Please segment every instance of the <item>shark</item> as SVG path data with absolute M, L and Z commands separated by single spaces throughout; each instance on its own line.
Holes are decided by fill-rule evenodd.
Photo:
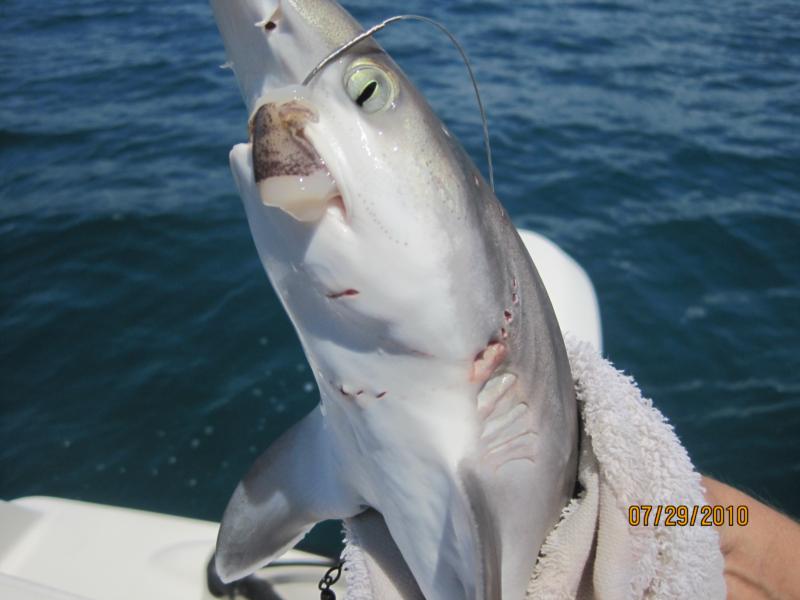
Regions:
M 377 514 L 427 600 L 523 598 L 541 546 L 573 492 L 576 478 L 578 420 L 574 388 L 561 331 L 543 283 L 510 218 L 467 153 L 392 58 L 371 37 L 352 46 L 305 81 L 320 61 L 364 31 L 348 12 L 334 0 L 211 0 L 213 12 L 247 109 L 247 141 L 232 147 L 230 164 L 260 260 L 298 336 L 319 389 L 320 404 L 261 454 L 232 494 L 220 526 L 215 559 L 218 573 L 226 583 L 246 576 L 292 548 L 318 521 Z

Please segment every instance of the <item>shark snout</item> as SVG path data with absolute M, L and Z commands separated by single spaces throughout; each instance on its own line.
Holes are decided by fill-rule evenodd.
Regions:
M 334 0 L 210 0 L 216 21 L 225 45 L 228 65 L 232 68 L 249 111 L 252 112 L 262 95 L 285 86 L 299 84 L 324 57 L 359 33 L 361 28 L 346 11 Z

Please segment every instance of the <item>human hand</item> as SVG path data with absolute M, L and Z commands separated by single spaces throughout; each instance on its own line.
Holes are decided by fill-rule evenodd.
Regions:
M 749 523 L 744 526 L 726 524 L 718 528 L 721 549 L 725 560 L 725 576 L 728 600 L 779 600 L 800 598 L 800 525 L 788 517 L 734 488 L 708 477 L 703 477 L 703 484 L 706 489 L 706 499 L 709 505 L 736 506 L 747 505 L 749 512 Z

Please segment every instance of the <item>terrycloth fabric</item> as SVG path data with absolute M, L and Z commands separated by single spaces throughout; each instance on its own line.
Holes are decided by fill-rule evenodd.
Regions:
M 528 589 L 528 598 L 595 598 L 604 600 L 631 599 L 725 599 L 723 560 L 716 531 L 698 524 L 693 527 L 667 527 L 662 524 L 655 526 L 629 526 L 627 509 L 632 505 L 650 505 L 654 509 L 649 519 L 655 519 L 656 506 L 701 505 L 705 503 L 700 477 L 671 427 L 649 399 L 643 398 L 634 380 L 618 371 L 589 346 L 568 337 L 566 342 L 582 420 L 579 480 L 585 490 L 565 508 L 560 522 L 546 540 Z
M 668 600 L 702 599 L 707 600 L 725 599 L 723 564 L 717 533 L 709 527 L 696 526 L 630 526 L 627 520 L 630 505 L 652 505 L 651 521 L 658 506 L 701 505 L 705 503 L 701 481 L 686 452 L 662 414 L 641 393 L 633 379 L 616 370 L 590 346 L 569 337 L 566 341 L 582 422 L 578 479 L 584 490 L 565 507 L 561 519 L 543 545 L 528 588 L 527 599 Z M 408 580 L 409 573 L 378 514 L 375 519 L 356 519 L 346 523 L 347 536 L 345 553 L 348 600 L 418 600 L 422 597 L 417 586 Z

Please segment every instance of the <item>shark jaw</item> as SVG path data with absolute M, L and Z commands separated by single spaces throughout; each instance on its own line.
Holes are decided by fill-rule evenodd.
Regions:
M 305 87 L 298 84 L 320 59 L 360 31 L 346 12 L 331 0 L 211 0 L 250 118 L 250 141 L 231 150 L 231 165 L 261 261 L 299 336 L 320 391 L 321 404 L 264 452 L 234 492 L 221 524 L 216 561 L 221 577 L 228 581 L 242 577 L 285 552 L 319 520 L 354 517 L 369 507 L 379 512 L 426 599 L 522 599 L 538 550 L 571 492 L 575 471 L 576 420 L 571 377 L 558 327 L 543 286 L 511 223 L 473 164 L 396 65 L 371 40 L 352 49 Z M 375 97 L 386 101 L 367 111 L 349 92 L 364 67 L 384 86 Z

